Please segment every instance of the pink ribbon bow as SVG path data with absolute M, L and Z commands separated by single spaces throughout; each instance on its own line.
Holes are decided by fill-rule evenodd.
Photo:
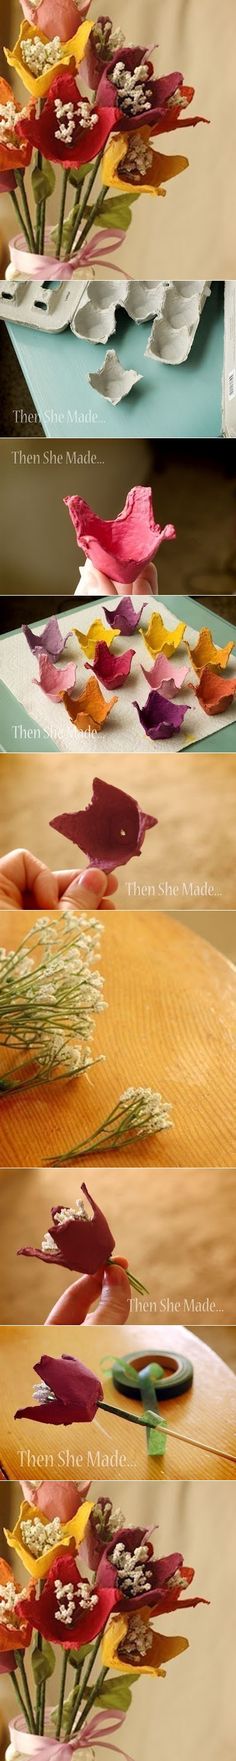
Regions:
M 42 1737 L 26 1734 L 22 1717 L 18 1715 L 10 1725 L 10 1734 L 15 1754 L 27 1753 L 31 1761 L 71 1761 L 72 1752 L 79 1749 L 82 1751 L 90 1746 L 97 1747 L 104 1745 L 109 1750 L 121 1756 L 123 1761 L 132 1761 L 131 1757 L 117 1745 L 105 1740 L 109 1735 L 119 1730 L 125 1720 L 125 1715 L 122 1711 L 113 1709 L 112 1713 L 104 1709 L 89 1720 L 85 1727 L 67 1742 L 58 1740 L 50 1736 L 48 1728 L 50 1718 L 50 1714 L 46 1714 L 46 1734 Z
M 93 240 L 89 240 L 80 251 L 78 242 L 78 249 L 66 262 L 46 254 L 32 254 L 25 249 L 23 238 L 21 234 L 12 239 L 10 243 L 11 262 L 16 274 L 20 272 L 30 279 L 64 280 L 71 279 L 71 273 L 84 265 L 92 266 L 97 263 L 101 264 L 104 259 L 108 259 L 111 242 L 116 251 L 122 243 L 125 237 L 124 231 L 112 228 L 110 229 L 100 229 L 95 234 Z M 111 262 L 107 266 L 112 269 L 117 269 L 117 265 Z M 119 275 L 123 275 L 126 279 L 126 272 L 119 267 Z M 49 235 L 47 230 L 46 235 L 46 248 L 49 241 Z

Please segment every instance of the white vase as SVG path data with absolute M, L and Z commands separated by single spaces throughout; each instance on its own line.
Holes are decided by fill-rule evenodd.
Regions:
M 42 1737 L 31 1733 L 24 1727 L 23 1718 L 19 1715 L 9 1726 L 11 1739 L 6 1751 L 5 1761 L 32 1761 L 40 1756 L 40 1761 L 57 1761 L 63 1747 L 65 1761 L 65 1748 L 72 1757 L 81 1754 L 81 1761 L 95 1761 L 95 1749 L 90 1746 L 83 1746 L 80 1751 L 75 1749 L 75 1741 L 71 1742 L 61 1735 L 59 1743 L 48 1729 L 47 1734 Z M 99 1747 L 99 1753 L 100 1761 L 107 1761 L 107 1752 Z

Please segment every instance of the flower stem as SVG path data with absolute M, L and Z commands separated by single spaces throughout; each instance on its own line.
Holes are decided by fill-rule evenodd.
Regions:
M 45 1708 L 46 1686 L 46 1681 L 41 1683 L 40 1698 L 40 1702 L 39 1725 L 39 1733 L 42 1737 L 44 1734 L 44 1730 Z
M 17 197 L 15 192 L 11 191 L 11 198 L 20 223 L 21 230 L 23 231 L 25 237 L 28 244 L 29 249 L 31 250 L 31 245 L 30 236 L 25 223 L 24 217 L 22 216 L 20 208 Z
M 93 1649 L 92 1656 L 90 1655 L 86 1671 L 81 1684 L 80 1685 L 73 1717 L 70 1728 L 70 1734 L 74 1734 L 78 1727 L 77 1724 L 77 1714 L 87 1686 L 102 1639 L 106 1624 L 108 1624 L 105 1622 L 103 1627 L 100 1631 L 94 1646 Z
M 42 202 L 40 210 L 40 228 L 39 247 L 39 251 L 42 256 L 44 252 L 45 229 L 46 211 L 46 198 Z
M 59 1741 L 60 1735 L 63 1710 L 64 1697 L 68 1656 L 65 1650 L 63 1659 L 61 1683 L 59 1699 L 57 1724 L 56 1731 L 56 1740 Z
M 15 1690 L 17 1698 L 23 1712 L 25 1720 L 29 1730 L 31 1730 L 31 1726 L 29 1720 L 27 1709 L 25 1705 L 23 1697 L 21 1693 L 19 1685 L 15 1671 L 10 1671 L 11 1678 L 14 1685 Z
M 112 1414 L 119 1419 L 121 1418 L 127 1422 L 131 1422 L 142 1426 L 147 1423 L 147 1413 L 144 1420 L 144 1416 L 140 1417 L 128 1411 L 127 1413 L 121 1409 L 119 1409 L 103 1400 L 98 1402 L 98 1405 L 102 1411 L 106 1411 Z M 158 1414 L 157 1416 L 157 1420 L 150 1414 L 150 1418 L 148 1417 L 148 1425 L 150 1422 L 150 1428 L 155 1428 L 158 1421 Z
M 104 1680 L 109 1670 L 105 1666 L 101 1671 L 99 1677 L 91 1689 L 91 1693 L 88 1697 L 86 1705 L 82 1712 L 80 1719 L 77 1726 L 77 1734 L 81 1730 L 94 1703 L 97 1699 L 103 1685 Z
M 86 223 L 79 240 L 79 248 L 80 250 L 87 236 L 91 230 L 97 217 L 101 211 L 105 202 L 106 196 L 108 192 L 108 186 L 104 186 L 96 202 L 89 215 Z
M 33 1709 L 24 1663 L 22 1654 L 18 1652 L 19 1667 L 21 1671 L 22 1680 L 28 1712 L 28 1716 L 30 1723 L 30 1729 L 32 1733 L 36 1733 L 36 1726 Z
M 74 215 L 74 219 L 69 242 L 69 247 L 66 253 L 66 259 L 70 256 L 73 245 L 77 235 L 78 228 L 84 215 L 92 188 L 103 156 L 104 149 L 103 147 L 93 163 L 92 170 L 80 204 L 77 199 L 75 203 L 76 211 Z
M 56 257 L 60 259 L 63 230 L 67 188 L 69 173 L 66 169 L 63 175 L 61 205 L 60 210 L 56 246 Z
M 29 234 L 30 242 L 30 249 L 35 254 L 36 244 L 32 224 L 29 206 L 25 188 L 23 175 L 21 171 L 16 171 L 16 180 L 21 191 L 22 199 L 26 222 L 27 230 Z

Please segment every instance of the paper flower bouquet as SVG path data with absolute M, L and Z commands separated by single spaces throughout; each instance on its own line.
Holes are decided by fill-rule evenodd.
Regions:
M 5 48 L 6 61 L 22 84 L 22 101 L 17 100 L 7 80 L 0 80 L 0 188 L 9 190 L 20 230 L 11 245 L 11 262 L 8 274 L 67 279 L 76 271 L 105 264 L 108 272 L 115 267 L 109 256 L 121 248 L 132 217 L 132 206 L 144 193 L 155 197 L 166 194 L 165 184 L 189 165 L 184 155 L 160 153 L 155 146 L 156 138 L 205 119 L 186 115 L 195 90 L 184 84 L 183 75 L 177 70 L 158 78 L 147 46 L 126 46 L 122 30 L 113 28 L 111 17 L 101 16 L 96 22 L 86 19 L 90 0 L 56 0 L 21 0 L 24 15 L 14 49 Z M 55 188 L 55 168 L 60 169 L 58 219 L 55 228 L 46 225 L 47 201 Z M 32 196 L 28 194 L 30 177 Z
M 185 1566 L 180 1552 L 156 1558 L 149 1529 L 128 1526 L 121 1511 L 114 1509 L 108 1496 L 88 1500 L 88 1486 L 42 1481 L 24 1483 L 25 1496 L 13 1532 L 5 1531 L 7 1543 L 20 1560 L 27 1575 L 23 1588 L 6 1558 L 0 1559 L 0 1671 L 10 1674 L 18 1702 L 18 1715 L 11 1724 L 7 1761 L 30 1756 L 52 1761 L 55 1755 L 69 1761 L 72 1753 L 82 1749 L 86 1761 L 92 1761 L 98 1747 L 101 1759 L 114 1750 L 128 1761 L 130 1757 L 111 1739 L 123 1725 L 137 1680 L 143 1675 L 166 1676 L 166 1664 L 188 1648 L 188 1639 L 158 1632 L 158 1619 L 186 1607 L 195 1607 L 203 1598 L 182 1597 L 195 1575 L 192 1568 Z M 57 1707 L 47 1706 L 49 1682 L 55 1669 L 59 1647 L 61 1652 L 61 1676 Z

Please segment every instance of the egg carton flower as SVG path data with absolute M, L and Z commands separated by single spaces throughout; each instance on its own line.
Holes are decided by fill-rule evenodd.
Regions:
M 12 51 L 5 47 L 4 52 L 8 63 L 13 69 L 31 95 L 37 99 L 43 99 L 48 92 L 54 78 L 60 75 L 61 68 L 68 66 L 72 63 L 74 68 L 78 67 L 83 58 L 87 42 L 92 26 L 87 22 L 80 25 L 72 38 L 62 44 L 58 33 L 50 40 L 42 30 L 32 25 L 22 22 L 18 39 Z
M 124 507 L 114 520 L 104 520 L 92 510 L 86 502 L 78 496 L 68 496 L 64 498 L 75 530 L 78 544 L 97 569 L 118 582 L 132 584 L 136 577 L 155 556 L 164 539 L 171 540 L 176 537 L 174 525 L 168 524 L 163 529 L 155 522 L 151 488 L 142 485 L 135 487 L 128 493 Z
M 164 184 L 188 168 L 189 160 L 183 155 L 168 155 L 155 151 L 148 127 L 141 127 L 131 133 L 125 132 L 112 134 L 104 153 L 101 171 L 104 186 L 129 194 L 136 191 L 137 195 L 145 194 L 156 197 L 165 195 Z
M 21 107 L 13 95 L 11 87 L 5 79 L 0 79 L 0 174 L 10 176 L 14 169 L 24 169 L 29 164 L 31 157 L 31 146 L 24 132 L 24 120 L 26 112 Z M 19 135 L 18 127 L 19 119 L 21 123 L 21 131 Z
M 56 817 L 49 823 L 88 855 L 90 864 L 100 867 L 107 873 L 116 867 L 125 865 L 131 858 L 140 856 L 147 831 L 151 830 L 158 822 L 155 816 L 146 813 L 131 795 L 95 776 L 92 786 L 92 800 L 86 808 L 74 813 L 64 813 Z
M 20 1589 L 9 1564 L 6 1560 L 0 1558 L 0 1654 L 18 1651 L 24 1651 L 30 1643 L 31 1637 L 31 1625 L 28 1619 L 27 1610 L 20 1611 L 18 1604 Z
M 113 105 L 115 96 L 119 124 L 125 126 L 128 131 L 144 126 L 148 123 L 149 131 L 165 132 L 166 124 L 175 129 L 181 117 L 181 112 L 191 101 L 194 89 L 185 87 L 182 72 L 174 72 L 160 78 L 156 77 L 152 62 L 149 57 L 149 51 L 138 46 L 123 48 L 117 51 L 102 75 L 98 88 L 98 97 L 101 104 Z M 193 119 L 195 124 L 204 119 L 197 117 Z
M 105 1668 L 113 1668 L 124 1676 L 131 1671 L 139 1676 L 145 1674 L 165 1677 L 167 1670 L 162 1666 L 188 1648 L 188 1640 L 183 1637 L 166 1637 L 156 1632 L 151 1623 L 149 1609 L 142 1606 L 138 1611 L 129 1614 L 112 1616 L 102 1644 L 102 1660 Z
M 194 1607 L 203 1599 L 198 1597 L 181 1599 L 181 1594 L 193 1580 L 195 1570 L 184 1565 L 183 1555 L 177 1552 L 159 1559 L 154 1558 L 153 1547 L 146 1529 L 128 1527 L 119 1530 L 115 1538 L 108 1546 L 98 1566 L 97 1581 L 102 1581 L 105 1586 L 112 1586 L 116 1594 L 117 1607 L 123 1612 L 144 1608 L 150 1608 L 157 1614 L 172 1612 L 178 1607 Z
M 79 1273 L 95 1274 L 99 1268 L 109 1262 L 115 1243 L 114 1238 L 104 1215 L 88 1190 L 86 1184 L 82 1182 L 81 1191 L 85 1196 L 92 1211 L 92 1218 L 88 1213 L 83 1202 L 77 1200 L 75 1206 L 65 1206 L 59 1205 L 52 1207 L 50 1229 L 43 1241 L 41 1248 L 27 1247 L 19 1250 L 19 1255 L 36 1258 Z
M 9 1546 L 13 1548 L 28 1572 L 35 1581 L 39 1582 L 44 1578 L 59 1555 L 69 1548 L 74 1555 L 84 1537 L 92 1507 L 92 1503 L 84 1502 L 78 1509 L 75 1515 L 68 1522 L 63 1522 L 58 1515 L 54 1515 L 50 1518 L 36 1507 L 24 1500 L 21 1506 L 17 1522 L 12 1532 L 8 1529 L 4 1530 Z
M 22 1618 L 26 1615 L 31 1632 L 35 1629 L 48 1641 L 59 1645 L 69 1651 L 73 1645 L 79 1649 L 84 1645 L 90 1644 L 100 1633 L 114 1606 L 115 1596 L 112 1588 L 105 1588 L 101 1585 L 93 1584 L 81 1574 L 73 1554 L 68 1548 L 65 1553 L 59 1554 L 48 1572 L 39 1598 L 36 1585 L 30 1585 L 28 1591 L 24 1591 L 19 1600 L 18 1607 Z
M 36 147 L 48 161 L 62 164 L 65 169 L 78 168 L 96 158 L 100 153 L 116 121 L 116 108 L 102 106 L 95 100 L 81 92 L 74 74 L 64 71 L 53 78 L 40 114 L 37 104 L 31 106 L 26 114 L 24 124 L 19 121 L 18 129 L 19 135 L 23 131 L 31 147 Z
M 79 25 L 86 16 L 89 9 L 90 0 L 20 0 L 21 5 L 24 16 L 31 24 L 39 26 L 46 34 L 48 38 L 52 38 L 56 31 L 63 42 L 74 34 Z

